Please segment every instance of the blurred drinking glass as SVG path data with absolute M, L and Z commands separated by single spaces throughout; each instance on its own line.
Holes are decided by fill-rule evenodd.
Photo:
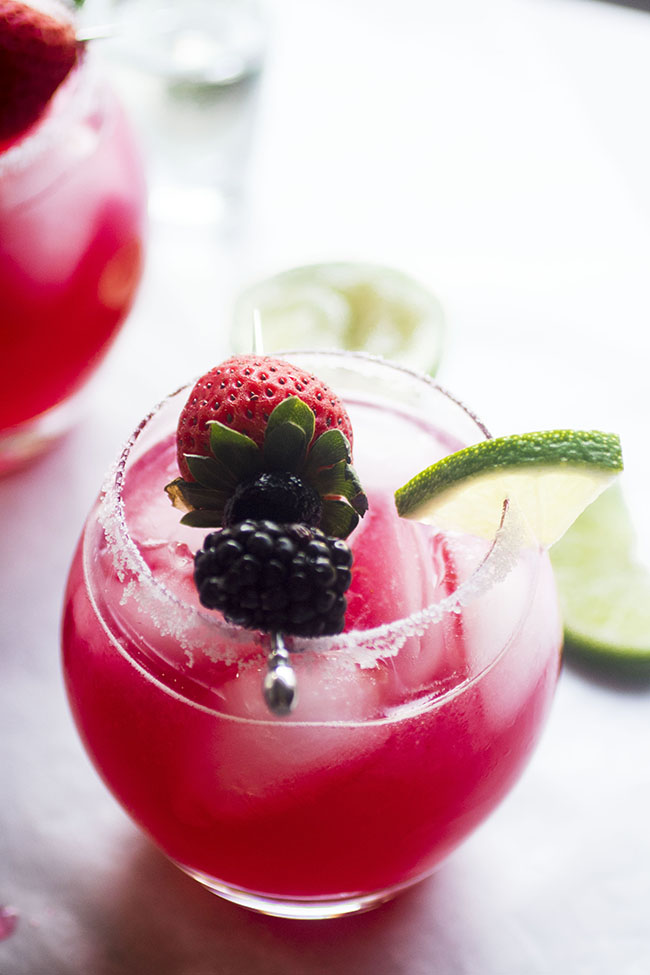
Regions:
M 86 18 L 95 23 L 102 18 L 106 20 L 108 39 L 101 45 L 142 135 L 146 149 L 150 181 L 150 207 L 153 218 L 170 223 L 200 225 L 218 224 L 226 220 L 239 201 L 251 134 L 257 77 L 262 65 L 266 41 L 266 21 L 256 0 L 185 0 L 181 3 L 164 0 L 108 0 L 87 5 Z

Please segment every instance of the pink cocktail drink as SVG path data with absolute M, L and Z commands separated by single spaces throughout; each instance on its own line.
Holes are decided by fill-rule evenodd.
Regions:
M 70 575 L 63 628 L 65 678 L 75 720 L 97 770 L 130 815 L 177 864 L 222 896 L 270 913 L 296 917 L 327 917 L 371 906 L 430 873 L 497 804 L 519 775 L 537 739 L 550 704 L 558 669 L 560 632 L 553 577 L 546 557 L 509 512 L 496 539 L 488 541 L 435 530 L 397 517 L 392 491 L 426 464 L 486 434 L 477 421 L 427 379 L 361 356 L 302 354 L 301 362 L 343 396 L 355 430 L 355 464 L 370 499 L 370 510 L 349 540 L 355 559 L 343 635 L 290 641 L 299 694 L 297 709 L 286 718 L 270 715 L 261 694 L 269 636 L 239 629 L 200 607 L 192 582 L 192 552 L 201 546 L 203 530 L 181 526 L 162 489 L 175 472 L 174 426 L 185 394 L 169 399 L 140 430 L 120 460 L 86 526 Z
M 42 446 L 43 439 L 65 426 L 63 405 L 82 387 L 99 364 L 132 305 L 141 274 L 146 195 L 140 159 L 124 114 L 112 91 L 95 76 L 88 59 L 73 71 L 56 93 L 43 117 L 20 138 L 0 152 L 0 331 L 2 338 L 0 377 L 3 393 L 0 405 L 0 473 Z

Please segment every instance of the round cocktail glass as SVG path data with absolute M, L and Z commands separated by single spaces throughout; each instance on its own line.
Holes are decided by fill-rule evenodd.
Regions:
M 99 364 L 131 306 L 141 274 L 146 195 L 141 161 L 120 105 L 110 89 L 97 75 L 89 57 L 58 88 L 43 118 L 18 141 L 0 148 L 0 333 L 3 341 L 0 362 L 0 475 L 41 450 L 69 426 L 75 415 L 73 399 Z
M 498 803 L 517 778 L 535 744 L 551 702 L 559 665 L 560 628 L 554 583 L 548 559 L 509 506 L 495 538 L 487 540 L 432 529 L 396 516 L 391 493 L 406 479 L 448 452 L 488 436 L 481 423 L 427 377 L 357 353 L 286 353 L 286 358 L 323 379 L 343 398 L 354 426 L 355 465 L 370 499 L 370 510 L 349 540 L 355 556 L 345 632 L 336 638 L 287 639 L 298 683 L 298 705 L 288 718 L 269 713 L 261 696 L 270 637 L 226 624 L 217 614 L 200 608 L 192 583 L 192 552 L 201 546 L 204 530 L 182 527 L 162 488 L 175 476 L 175 425 L 188 390 L 170 396 L 137 430 L 118 461 L 88 519 L 69 575 L 63 624 L 64 671 L 69 699 L 82 739 L 102 778 L 134 820 L 176 864 L 220 896 L 268 914 L 300 918 L 332 917 L 371 907 L 428 875 Z

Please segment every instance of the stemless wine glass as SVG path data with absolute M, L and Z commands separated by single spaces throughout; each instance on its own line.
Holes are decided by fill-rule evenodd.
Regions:
M 143 172 L 135 143 L 115 95 L 95 70 L 91 56 L 87 55 L 56 92 L 44 116 L 23 138 L 0 151 L 0 332 L 3 340 L 0 361 L 0 474 L 36 453 L 68 427 L 76 411 L 71 400 L 95 370 L 131 306 L 141 274 L 146 200 Z
M 69 575 L 63 624 L 64 671 L 69 699 L 82 739 L 102 778 L 133 819 L 175 863 L 218 895 L 265 913 L 294 918 L 327 918 L 372 907 L 429 874 L 495 806 L 517 778 L 536 741 L 549 708 L 558 672 L 560 631 L 554 583 L 548 559 L 507 505 L 497 537 L 487 540 L 432 529 L 397 516 L 392 498 L 394 489 L 425 466 L 462 445 L 488 436 L 482 424 L 429 378 L 361 353 L 285 353 L 285 358 L 325 381 L 342 397 L 354 426 L 355 465 L 370 499 L 369 512 L 349 539 L 355 557 L 345 633 L 333 637 L 287 640 L 298 685 L 298 705 L 288 717 L 273 716 L 262 695 L 270 637 L 235 627 L 199 605 L 192 581 L 192 552 L 202 546 L 203 530 L 181 526 L 162 488 L 175 476 L 175 427 L 187 388 L 167 399 L 144 421 L 127 444 L 88 519 Z

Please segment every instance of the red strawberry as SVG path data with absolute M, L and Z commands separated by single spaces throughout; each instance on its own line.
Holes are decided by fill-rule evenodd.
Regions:
M 290 396 L 298 396 L 315 414 L 315 438 L 329 429 L 338 427 L 352 445 L 353 436 L 350 420 L 340 400 L 326 384 L 304 370 L 280 359 L 250 354 L 233 356 L 208 372 L 196 383 L 180 416 L 177 431 L 178 465 L 183 478 L 189 481 L 193 480 L 184 457 L 185 454 L 210 455 L 208 421 L 216 420 L 255 441 L 258 445 L 262 444 L 269 415 L 280 402 Z
M 0 0 L 0 141 L 5 142 L 15 140 L 40 117 L 53 94 L 78 61 L 84 45 L 76 40 L 74 21 L 66 7 L 57 0 L 40 0 L 37 7 L 18 0 Z

